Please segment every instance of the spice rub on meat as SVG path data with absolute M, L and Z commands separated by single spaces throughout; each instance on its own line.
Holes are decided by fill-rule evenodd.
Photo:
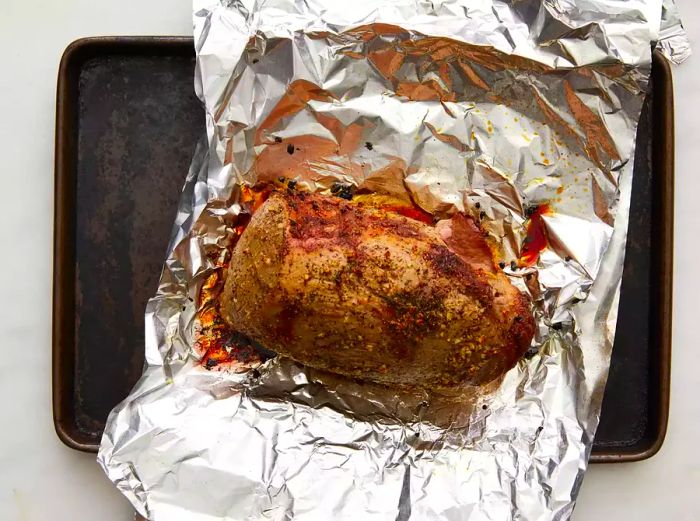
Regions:
M 220 306 L 222 315 L 231 327 L 272 350 L 311 367 L 386 384 L 442 388 L 464 383 L 483 384 L 509 370 L 527 349 L 535 331 L 527 297 L 520 293 L 495 265 L 483 235 L 471 219 L 460 215 L 434 226 L 380 208 L 322 195 L 301 193 L 274 193 L 255 213 L 233 251 Z

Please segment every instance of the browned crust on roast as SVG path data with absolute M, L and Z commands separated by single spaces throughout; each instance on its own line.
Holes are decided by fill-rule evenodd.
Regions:
M 440 387 L 491 381 L 514 365 L 530 344 L 535 329 L 527 298 L 511 285 L 503 273 L 483 258 L 483 247 L 463 248 L 463 256 L 475 250 L 481 257 L 473 262 L 451 250 L 434 227 L 381 209 L 316 194 L 280 193 L 272 195 L 253 217 L 234 250 L 221 301 L 221 311 L 230 326 L 275 351 L 313 367 L 386 384 Z M 485 241 L 474 225 L 475 234 L 469 240 Z

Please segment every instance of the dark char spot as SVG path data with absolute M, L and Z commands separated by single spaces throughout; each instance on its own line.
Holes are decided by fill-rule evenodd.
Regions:
M 525 210 L 525 217 L 528 218 L 530 217 L 537 211 L 538 207 L 537 205 L 531 205 L 533 206 L 528 206 Z
M 535 356 L 538 352 L 538 349 L 536 348 L 531 348 L 526 351 L 524 356 L 526 359 L 530 359 Z
M 351 200 L 354 194 L 355 188 L 353 185 L 347 185 L 339 183 L 334 183 L 331 187 L 331 193 L 337 197 L 348 200 Z

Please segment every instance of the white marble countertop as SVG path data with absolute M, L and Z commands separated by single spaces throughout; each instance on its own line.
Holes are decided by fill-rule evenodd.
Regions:
M 3 192 L 0 218 L 3 228 L 0 243 L 0 287 L 3 295 L 0 310 L 0 420 L 0 519 L 23 521 L 131 521 L 131 508 L 101 472 L 92 455 L 78 453 L 63 446 L 54 433 L 51 409 L 51 308 L 53 208 L 53 161 L 55 89 L 59 59 L 65 47 L 76 38 L 94 35 L 191 35 L 190 0 L 74 0 L 48 1 L 4 0 L 0 9 L 0 176 Z M 674 309 L 671 416 L 666 440 L 659 454 L 647 461 L 628 464 L 593 465 L 588 471 L 573 519 L 577 521 L 597 521 L 603 519 L 647 521 L 700 521 L 700 349 L 693 327 L 699 323 L 700 280 L 696 271 L 700 256 L 700 176 L 695 169 L 700 167 L 700 58 L 696 56 L 674 71 L 676 110 L 676 157 Z M 696 51 L 700 56 L 700 2 L 677 0 Z

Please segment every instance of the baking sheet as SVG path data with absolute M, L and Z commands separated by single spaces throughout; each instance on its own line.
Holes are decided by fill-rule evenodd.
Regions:
M 96 450 L 107 413 L 126 394 L 141 373 L 143 358 L 143 312 L 148 296 L 154 293 L 180 190 L 195 143 L 202 130 L 201 108 L 192 91 L 192 39 L 168 38 L 103 38 L 82 40 L 67 50 L 60 71 L 57 128 L 56 251 L 54 317 L 54 414 L 58 435 L 69 445 L 82 450 Z M 652 82 L 655 88 L 642 113 L 635 164 L 632 217 L 622 288 L 619 327 L 601 419 L 591 461 L 626 461 L 650 456 L 660 446 L 665 430 L 668 394 L 668 364 L 670 357 L 670 267 L 672 218 L 672 140 L 670 74 L 662 58 L 656 55 Z M 106 308 L 113 311 L 98 322 L 91 313 Z M 166 100 L 167 105 L 154 112 L 152 104 Z M 649 323 L 649 329 L 639 328 L 638 323 Z

